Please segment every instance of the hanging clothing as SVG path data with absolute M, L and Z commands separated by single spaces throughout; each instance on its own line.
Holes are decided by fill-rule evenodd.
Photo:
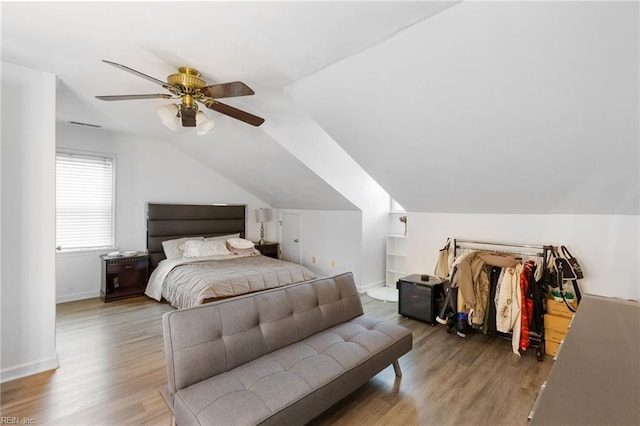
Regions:
M 486 252 L 478 252 L 478 256 L 486 263 L 490 265 L 499 267 L 503 268 L 510 267 L 514 267 L 521 263 L 520 260 L 515 258 L 513 254 L 506 253 Z
M 520 279 L 523 269 L 523 265 L 519 265 L 515 268 L 516 272 L 513 276 L 513 281 L 511 282 L 512 288 L 512 303 L 511 308 L 513 325 L 512 326 L 512 349 L 513 353 L 519 356 L 521 355 L 519 351 L 519 345 L 521 332 L 522 310 L 521 312 L 522 295 L 520 283 Z
M 458 312 L 468 313 L 475 307 L 476 299 L 474 289 L 474 283 L 478 278 L 484 262 L 478 255 L 478 251 L 475 251 L 458 257 L 454 262 L 455 273 L 452 277 L 450 286 L 459 288 L 458 295 Z
M 485 316 L 485 320 L 483 324 L 483 334 L 493 334 L 497 331 L 496 322 L 496 308 L 495 297 L 499 281 L 503 273 L 503 268 L 493 266 L 491 269 L 490 276 L 490 290 L 489 297 L 487 301 L 487 307 Z
M 458 303 L 461 308 L 460 312 L 468 313 L 474 309 L 474 315 L 478 304 L 476 288 L 475 286 L 479 279 L 484 264 L 487 263 L 493 266 L 506 267 L 513 267 L 520 263 L 510 254 L 499 253 L 483 251 L 474 251 L 461 256 L 454 261 L 455 275 L 451 280 L 451 286 L 459 288 L 459 300 L 462 299 L 464 303 Z M 488 285 L 488 280 L 483 282 L 482 286 Z M 488 287 L 481 292 L 488 292 Z M 477 317 L 480 321 L 484 315 Z
M 545 273 L 544 268 L 544 263 L 542 259 L 541 258 L 537 258 L 535 262 L 535 268 L 534 277 L 535 281 L 541 281 L 544 277 Z
M 485 319 L 485 315 L 489 298 L 490 286 L 490 281 L 489 277 L 492 267 L 490 264 L 484 264 L 480 272 L 478 279 L 474 283 L 474 290 L 476 298 L 476 302 L 471 319 L 471 324 L 475 329 L 480 329 Z
M 529 286 L 535 285 L 534 275 L 535 273 L 535 263 L 532 261 L 527 261 L 524 265 L 520 278 L 521 300 L 521 321 L 519 345 L 519 349 L 526 350 L 530 344 L 530 335 L 529 337 L 530 324 L 533 314 L 533 299 L 529 295 Z
M 517 265 L 513 268 L 505 268 L 503 277 L 500 283 L 499 291 L 496 295 L 496 307 L 497 311 L 496 320 L 497 331 L 507 333 L 514 328 L 516 321 L 520 316 L 519 297 L 519 277 L 522 271 L 522 265 Z
M 481 269 L 478 279 L 474 283 L 474 289 L 476 301 L 472 318 L 472 325 L 476 328 L 480 329 L 484 322 L 489 300 L 490 286 L 490 274 L 493 267 L 514 267 L 520 263 L 512 254 L 478 251 L 477 256 L 485 262 Z
M 533 311 L 530 323 L 530 330 L 540 335 L 543 329 L 544 302 L 547 292 L 547 286 L 546 282 L 548 274 L 545 270 L 544 264 L 542 260 L 538 260 L 536 263 L 536 268 L 533 281 L 530 281 L 527 293 L 529 298 L 533 300 Z

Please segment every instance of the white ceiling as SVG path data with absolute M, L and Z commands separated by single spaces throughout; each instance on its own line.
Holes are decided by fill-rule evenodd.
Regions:
M 256 96 L 224 100 L 229 104 L 271 120 L 277 119 L 278 110 L 259 110 L 256 105 L 269 105 L 269 98 L 260 94 L 283 87 L 387 38 L 394 33 L 451 5 L 446 3 L 326 2 L 83 2 L 8 3 L 2 2 L 2 60 L 57 74 L 59 79 L 57 113 L 59 120 L 97 124 L 108 130 L 168 140 L 273 206 L 282 208 L 351 209 L 355 207 L 261 130 L 210 111 L 208 115 L 217 121 L 215 132 L 203 137 L 195 137 L 192 132 L 173 133 L 161 126 L 154 109 L 168 101 L 157 100 L 106 102 L 95 99 L 95 95 L 119 94 L 164 93 L 163 87 L 100 62 L 104 59 L 123 64 L 162 81 L 181 65 L 199 69 L 210 84 L 241 80 L 256 91 Z
M 2 2 L 2 60 L 53 73 L 59 77 L 57 119 L 99 124 L 108 130 L 167 140 L 277 208 L 354 209 L 354 205 L 264 131 L 269 122 L 281 119 L 279 108 L 270 108 L 270 93 L 285 91 L 303 109 L 388 192 L 410 211 L 510 213 L 638 213 L 640 149 L 638 145 L 638 3 L 594 2 L 491 3 L 479 2 L 135 2 Z M 185 131 L 174 134 L 160 124 L 154 110 L 166 100 L 101 102 L 94 95 L 162 93 L 162 87 L 105 64 L 100 59 L 115 61 L 162 80 L 179 66 L 197 67 L 209 83 L 242 80 L 256 91 L 256 96 L 229 99 L 227 103 L 266 118 L 264 127 L 256 128 L 212 112 L 217 128 L 204 138 Z

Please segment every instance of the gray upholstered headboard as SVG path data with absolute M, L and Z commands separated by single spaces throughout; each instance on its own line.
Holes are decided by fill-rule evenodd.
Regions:
M 149 256 L 149 271 L 153 270 L 161 260 L 165 258 L 162 246 L 162 241 L 189 236 L 212 236 L 239 233 L 241 237 L 245 238 L 246 212 L 246 205 L 216 205 L 194 204 L 167 204 L 147 203 L 147 248 Z

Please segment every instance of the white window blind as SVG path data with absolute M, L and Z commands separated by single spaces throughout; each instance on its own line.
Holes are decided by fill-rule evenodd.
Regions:
M 56 157 L 56 244 L 59 250 L 75 250 L 113 247 L 113 158 L 63 153 L 57 152 Z

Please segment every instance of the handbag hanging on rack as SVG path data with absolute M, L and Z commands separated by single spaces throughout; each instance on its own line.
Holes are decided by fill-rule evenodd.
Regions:
M 575 276 L 576 277 L 572 279 L 583 279 L 584 277 L 582 269 L 577 260 L 569 251 L 565 246 L 561 246 L 561 250 L 572 271 Z M 570 279 L 566 274 L 564 279 Z
M 450 273 L 450 264 L 452 263 L 450 260 L 451 244 L 451 240 L 452 239 L 448 238 L 444 247 L 439 250 L 438 257 L 436 265 L 434 269 L 434 275 L 439 278 L 443 279 L 449 277 Z
M 562 267 L 563 277 L 564 280 L 575 280 L 577 277 L 567 259 L 561 257 L 557 257 L 556 260 L 556 264 L 558 267 Z
M 575 313 L 576 311 L 568 302 L 565 296 L 565 292 L 566 292 L 563 288 L 563 283 L 565 280 L 571 282 L 575 293 L 576 299 L 578 303 L 581 301 L 581 293 L 575 276 L 571 270 L 567 261 L 563 259 L 558 256 L 555 260 L 556 272 L 554 277 L 555 281 L 555 286 L 552 282 L 552 286 L 558 288 L 558 291 L 562 298 L 565 304 L 570 311 Z M 565 276 L 565 268 L 569 268 L 568 274 L 573 277 L 571 278 Z

